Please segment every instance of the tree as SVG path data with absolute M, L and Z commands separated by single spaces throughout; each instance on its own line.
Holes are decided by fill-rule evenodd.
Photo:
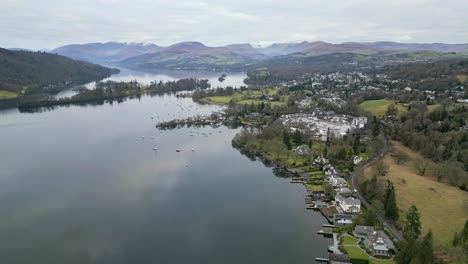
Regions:
M 364 225 L 373 226 L 377 224 L 378 222 L 377 214 L 373 208 L 369 208 L 363 212 L 363 217 Z
M 389 166 L 384 162 L 380 160 L 380 161 L 377 162 L 376 167 L 375 167 L 378 174 L 378 175 L 383 176 L 384 176 L 388 173 L 389 169 Z
M 416 162 L 416 168 L 419 175 L 424 176 L 426 174 L 426 170 L 429 165 L 429 162 L 421 159 L 418 159 Z
M 360 152 L 360 136 L 358 133 L 354 139 L 353 146 L 353 151 L 355 154 L 359 154 Z
M 421 228 L 420 215 L 415 205 L 412 205 L 409 209 L 406 215 L 406 221 L 405 226 L 403 232 L 403 236 L 408 240 L 415 240 L 420 236 L 421 232 Z
M 390 104 L 387 109 L 386 115 L 394 115 L 392 116 L 398 115 L 398 110 L 396 106 L 394 105 L 396 104 Z
M 415 251 L 417 252 L 413 258 L 411 262 L 413 264 L 431 264 L 434 262 L 433 251 L 433 238 L 432 231 L 429 231 L 424 237 L 421 242 L 419 242 Z
M 293 136 L 293 142 L 298 146 L 302 144 L 303 140 L 302 141 L 302 136 L 299 130 L 297 128 Z
M 388 180 L 387 179 L 386 186 L 384 196 L 384 209 L 386 218 L 395 221 L 399 219 L 399 211 L 398 207 L 396 203 L 396 196 L 394 187 L 392 183 Z
M 290 150 L 292 146 L 291 145 L 289 134 L 286 130 L 283 130 L 283 142 L 286 146 L 288 150 Z
M 398 264 L 410 264 L 415 254 L 415 247 L 418 241 L 412 240 L 409 241 L 403 240 L 399 242 L 399 246 L 400 250 L 396 253 L 395 259 Z
M 401 151 L 395 151 L 395 154 L 394 152 L 393 157 L 398 164 L 401 164 L 405 162 L 409 159 L 409 157 L 405 152 Z

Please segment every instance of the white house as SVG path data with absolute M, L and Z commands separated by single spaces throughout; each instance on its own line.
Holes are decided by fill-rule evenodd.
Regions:
M 360 211 L 361 206 L 361 202 L 360 200 L 353 197 L 345 197 L 340 194 L 337 194 L 335 197 L 337 204 L 342 211 L 346 213 L 359 213 Z
M 331 177 L 329 181 L 329 182 L 333 187 L 337 188 L 346 187 L 347 185 L 347 183 L 345 179 L 344 178 L 336 177 Z

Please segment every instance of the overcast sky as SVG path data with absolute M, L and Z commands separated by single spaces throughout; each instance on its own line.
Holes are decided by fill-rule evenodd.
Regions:
M 402 42 L 427 42 L 468 43 L 468 0 L 393 0 L 389 1 L 369 0 L 288 0 L 278 1 L 256 0 L 235 0 L 231 1 L 203 0 L 194 1 L 170 0 L 0 0 L 0 47 L 16 47 L 33 49 L 52 48 L 73 43 L 118 41 L 127 42 L 149 42 L 161 45 L 167 45 L 183 41 L 200 41 L 211 46 L 225 45 L 231 43 L 248 43 L 265 45 L 276 42 L 316 41 L 321 40 L 335 43 L 351 41 L 375 41 L 386 40 Z

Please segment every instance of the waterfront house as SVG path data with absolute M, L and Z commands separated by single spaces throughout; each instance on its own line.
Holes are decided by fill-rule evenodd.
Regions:
M 389 257 L 393 251 L 394 249 L 394 245 L 391 239 L 386 235 L 384 231 L 380 230 L 378 231 L 374 231 L 369 233 L 367 238 L 364 243 L 366 246 L 370 251 L 373 256 L 380 256 Z
M 367 238 L 369 234 L 373 233 L 375 230 L 376 229 L 372 226 L 370 226 L 356 225 L 356 226 L 353 232 L 354 236 L 363 238 Z
M 337 201 L 337 206 L 343 211 L 341 212 L 350 213 L 358 213 L 360 212 L 361 202 L 360 200 L 353 197 L 345 197 L 338 193 L 335 197 L 336 203 Z
M 347 182 L 344 178 L 336 177 L 331 177 L 329 181 L 329 182 L 333 187 L 338 188 L 345 187 L 347 186 Z
M 326 195 L 324 191 L 312 191 L 310 190 L 308 191 L 310 196 L 311 196 L 313 200 L 321 200 L 326 198 Z
M 349 197 L 353 196 L 354 193 L 348 188 L 344 187 L 343 188 L 339 188 L 335 191 L 338 193 L 342 196 L 345 197 Z
M 333 225 L 336 227 L 344 227 L 351 226 L 352 224 L 352 220 L 353 216 L 348 214 L 335 214 L 334 216 Z

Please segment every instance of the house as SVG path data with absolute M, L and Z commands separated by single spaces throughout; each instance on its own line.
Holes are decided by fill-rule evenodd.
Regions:
M 346 213 L 358 213 L 360 212 L 361 202 L 360 200 L 353 197 L 345 197 L 338 193 L 335 197 L 337 204 L 342 211 Z
M 343 187 L 345 188 L 340 188 L 335 191 L 340 194 L 340 195 L 344 197 L 348 197 L 353 196 L 354 193 L 348 188 L 347 188 Z
M 358 156 L 355 156 L 353 159 L 353 163 L 356 165 L 360 163 L 362 160 L 362 158 Z
M 352 224 L 352 220 L 353 216 L 348 214 L 335 214 L 334 216 L 333 225 L 336 227 L 342 227 L 351 226 Z
M 323 207 L 327 207 L 329 205 L 325 202 L 321 201 L 315 201 L 314 203 L 314 207 L 319 208 Z
M 386 235 L 384 231 L 380 230 L 378 231 L 374 231 L 369 233 L 367 239 L 365 240 L 365 244 L 366 246 L 370 251 L 373 256 L 384 256 L 386 257 L 391 256 L 392 252 L 395 248 L 392 240 Z
M 349 256 L 345 254 L 331 253 L 329 253 L 328 259 L 328 263 L 331 264 L 350 264 Z
M 353 232 L 354 236 L 359 237 L 365 238 L 371 233 L 375 231 L 375 229 L 373 226 L 369 226 L 357 225 L 356 226 Z
M 304 144 L 305 145 L 302 145 L 298 146 L 295 150 L 296 153 L 300 155 L 308 155 L 310 153 L 310 149 L 309 146 Z
M 309 191 L 309 194 L 313 200 L 321 200 L 326 198 L 326 195 L 324 191 Z
M 347 186 L 347 181 L 343 178 L 337 177 L 334 177 L 330 178 L 329 182 L 333 187 L 338 188 L 344 187 Z

